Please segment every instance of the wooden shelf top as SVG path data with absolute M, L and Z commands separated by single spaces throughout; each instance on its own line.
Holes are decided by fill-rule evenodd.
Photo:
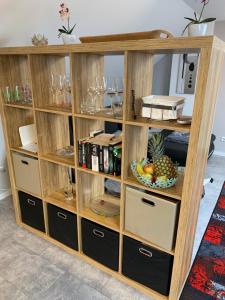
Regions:
M 106 173 L 92 171 L 91 169 L 83 168 L 81 167 L 77 167 L 77 170 L 80 171 L 91 174 L 96 175 L 107 178 L 120 182 L 121 180 L 121 176 L 115 176 L 108 174 L 104 174 Z
M 201 37 L 200 36 L 196 37 L 177 37 L 165 39 L 157 39 L 141 40 L 125 41 L 93 43 L 88 43 L 69 45 L 53 45 L 36 47 L 32 46 L 24 47 L 10 47 L 0 48 L 0 55 L 27 54 L 42 54 L 52 54 L 50 53 L 68 55 L 68 53 L 75 52 L 79 53 L 96 52 L 106 52 L 110 53 L 117 52 L 121 52 L 129 50 L 144 50 L 152 52 L 159 52 L 175 50 L 180 51 L 191 52 L 195 49 L 215 47 L 225 51 L 225 43 L 216 37 L 214 36 L 205 36 Z
M 89 209 L 90 208 L 86 208 L 82 210 L 79 212 L 80 216 L 85 218 L 91 221 L 95 222 L 108 228 L 116 231 L 119 232 L 120 226 L 120 216 L 111 217 L 107 217 L 96 214 Z
M 25 109 L 32 110 L 33 108 L 32 104 L 22 104 L 10 103 L 12 104 L 5 103 L 4 105 L 5 107 L 9 107 L 21 109 Z
M 159 250 L 167 253 L 174 256 L 175 252 L 174 250 L 170 251 L 165 249 L 150 242 L 142 238 L 135 234 L 125 231 L 123 231 L 123 235 L 124 235 L 131 238 L 141 242 L 144 244 L 149 245 L 151 247 L 155 248 Z
M 123 121 L 121 117 L 121 119 L 117 119 L 110 115 L 105 114 L 107 113 L 101 112 L 99 112 L 92 115 L 93 114 L 73 114 L 77 117 L 78 117 L 86 119 L 100 120 L 104 121 L 118 123 L 122 123 Z
M 182 175 L 180 175 L 176 184 L 176 185 L 170 188 L 164 189 L 153 189 L 146 186 L 140 183 L 132 176 L 131 176 L 125 180 L 124 181 L 125 184 L 139 188 L 158 194 L 175 199 L 180 200 L 182 199 L 182 194 L 183 182 L 184 176 Z
M 33 152 L 22 149 L 18 147 L 11 147 L 10 150 L 16 152 L 27 155 L 37 158 L 38 156 L 38 154 Z
M 74 159 L 74 157 L 70 158 L 66 157 L 63 157 L 53 153 L 49 153 L 45 154 L 41 154 L 40 157 L 41 159 L 58 164 L 69 167 L 74 168 L 75 168 Z
M 44 201 L 51 204 L 55 205 L 61 208 L 71 212 L 74 213 L 76 213 L 76 199 L 74 195 L 74 199 L 71 201 L 66 201 L 64 195 L 63 191 L 61 190 L 59 191 L 54 192 L 47 196 L 43 198 Z
M 192 125 L 187 125 L 179 124 L 175 121 L 161 121 L 153 120 L 145 118 L 136 118 L 138 119 L 132 121 L 128 121 L 124 122 L 128 125 L 141 126 L 151 127 L 153 128 L 166 129 L 181 132 L 190 132 L 191 126 Z
M 51 113 L 64 115 L 68 116 L 72 116 L 72 107 L 71 109 L 69 108 L 60 107 L 52 106 L 47 106 L 45 107 L 36 107 L 35 110 L 36 111 Z

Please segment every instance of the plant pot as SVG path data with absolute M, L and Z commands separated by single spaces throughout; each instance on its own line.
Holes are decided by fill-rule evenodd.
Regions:
M 201 36 L 212 35 L 214 34 L 214 30 L 215 22 L 211 22 L 207 23 L 195 24 L 190 24 L 188 27 L 188 36 Z
M 63 43 L 66 44 L 72 44 L 76 43 L 76 35 L 68 34 L 63 33 L 61 36 L 62 36 Z

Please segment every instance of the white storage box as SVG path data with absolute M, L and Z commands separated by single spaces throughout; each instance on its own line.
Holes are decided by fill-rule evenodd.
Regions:
M 38 159 L 26 156 L 26 155 L 21 154 L 13 152 L 12 156 L 13 160 L 14 169 L 16 184 L 17 188 L 20 188 L 26 191 L 34 194 L 41 197 L 40 173 L 39 172 Z
M 142 97 L 142 117 L 158 120 L 175 120 L 181 117 L 184 105 L 184 99 L 186 99 L 182 97 L 168 96 L 163 96 L 149 95 L 151 96 Z
M 156 196 L 128 187 L 126 188 L 125 211 L 125 230 L 138 236 L 146 240 L 167 250 L 171 251 L 174 246 L 176 229 L 178 213 L 179 209 L 179 201 L 172 201 Z

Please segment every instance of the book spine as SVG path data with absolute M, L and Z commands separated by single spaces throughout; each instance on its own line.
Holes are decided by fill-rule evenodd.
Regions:
M 82 144 L 79 140 L 78 142 L 78 164 L 81 168 L 82 166 Z
M 103 146 L 99 146 L 99 170 L 100 172 L 104 172 L 104 155 Z
M 92 147 L 92 170 L 98 172 L 99 172 L 99 145 L 95 144 L 93 144 Z
M 82 168 L 87 168 L 86 155 L 86 143 L 84 142 L 82 142 Z
M 90 143 L 86 143 L 86 153 L 87 167 L 88 169 L 92 169 L 92 144 Z
M 114 147 L 113 151 L 114 157 L 114 176 L 120 176 L 121 174 L 121 147 Z
M 104 173 L 107 174 L 109 173 L 109 157 L 108 146 L 104 146 L 103 149 L 104 166 Z
M 114 173 L 114 159 L 113 150 L 113 146 L 109 146 L 108 148 L 109 162 L 109 174 L 113 175 Z

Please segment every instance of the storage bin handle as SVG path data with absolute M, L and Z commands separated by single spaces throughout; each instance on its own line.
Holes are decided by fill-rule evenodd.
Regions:
M 104 237 L 104 233 L 96 229 L 93 229 L 93 234 L 99 237 L 103 238 Z
M 152 252 L 143 248 L 139 248 L 139 252 L 142 254 L 151 258 L 153 256 Z
M 28 204 L 33 205 L 31 206 L 35 206 L 35 201 L 31 199 L 27 199 Z
M 21 160 L 22 163 L 28 165 L 29 163 L 27 161 L 23 160 Z
M 142 202 L 153 207 L 155 206 L 155 203 L 152 201 L 144 198 L 140 199 L 142 200 Z
M 67 217 L 64 213 L 60 212 L 57 213 L 57 214 L 59 218 L 66 220 L 67 218 Z

